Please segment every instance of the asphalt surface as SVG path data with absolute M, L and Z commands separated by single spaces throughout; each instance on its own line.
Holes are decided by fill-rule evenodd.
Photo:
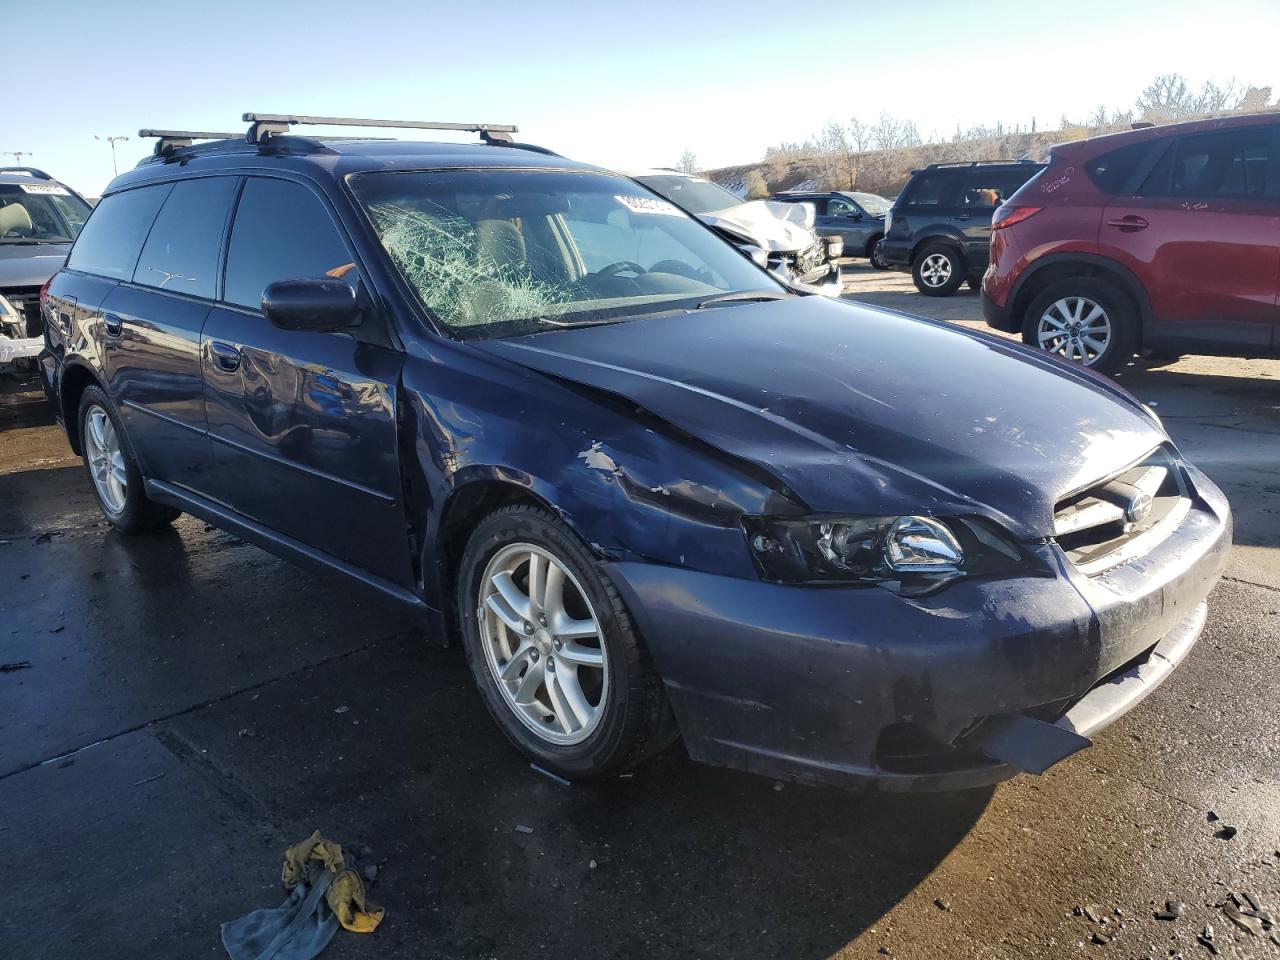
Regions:
M 283 849 L 318 828 L 381 867 L 371 894 L 388 908 L 385 924 L 368 938 L 340 932 L 326 958 L 865 957 L 944 958 L 1210 956 L 1194 937 L 1211 922 L 1223 957 L 1280 957 L 1280 946 L 1240 930 L 1215 906 L 1231 891 L 1248 891 L 1280 919 L 1280 361 L 1189 358 L 1156 369 L 1140 362 L 1120 375 L 1127 387 L 1158 410 L 1177 441 L 1230 495 L 1239 542 L 1200 643 L 1173 679 L 1081 753 L 1039 778 L 1022 776 L 993 790 L 893 799 L 790 785 L 692 764 L 678 746 L 626 778 L 567 788 L 532 771 L 491 726 L 458 651 L 427 643 L 417 626 L 388 605 L 310 575 L 186 516 L 161 536 L 124 539 L 99 520 L 82 467 L 31 391 L 0 392 L 0 572 L 0 759 L 0 864 L 8 894 L 0 918 L 0 958 L 165 958 L 222 956 L 218 924 L 283 899 L 278 877 Z M 847 272 L 850 297 L 970 324 L 979 316 L 974 294 L 936 301 L 915 295 L 907 278 L 853 265 Z M 1176 922 L 1152 917 L 1168 898 L 1188 905 Z M 1087 905 L 1105 924 L 1074 913 Z

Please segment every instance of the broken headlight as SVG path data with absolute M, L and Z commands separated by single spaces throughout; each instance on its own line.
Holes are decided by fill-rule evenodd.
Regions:
M 878 585 L 908 593 L 923 593 L 963 576 L 1007 572 L 1017 569 L 1022 559 L 1021 550 L 983 520 L 964 518 L 939 519 L 926 516 L 832 516 L 788 520 L 765 517 L 748 517 L 743 520 L 753 556 L 764 579 L 795 584 L 845 584 Z

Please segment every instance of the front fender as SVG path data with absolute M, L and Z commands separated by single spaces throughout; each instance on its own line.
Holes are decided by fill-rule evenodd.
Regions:
M 437 359 L 409 357 L 404 368 L 404 400 L 413 453 L 408 464 L 412 522 L 419 532 L 424 559 L 449 555 L 440 524 L 452 499 L 474 484 L 499 482 L 518 488 L 556 513 L 600 558 L 677 565 L 733 577 L 756 577 L 739 519 L 745 513 L 798 511 L 766 478 L 659 420 L 603 392 L 567 383 L 452 342 L 429 346 Z M 427 562 L 423 572 L 424 601 L 439 609 L 446 579 Z

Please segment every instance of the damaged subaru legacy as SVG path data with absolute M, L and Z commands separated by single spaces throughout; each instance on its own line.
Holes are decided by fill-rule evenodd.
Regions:
M 483 700 L 502 732 L 538 765 L 570 778 L 617 773 L 681 739 L 693 758 L 779 777 L 894 790 L 962 788 L 1047 769 L 1156 688 L 1194 647 L 1231 541 L 1231 514 L 1222 493 L 1178 452 L 1155 414 L 1107 379 L 999 338 L 849 302 L 797 294 L 686 213 L 633 181 L 511 139 L 514 126 L 398 124 L 479 131 L 478 145 L 300 137 L 297 123 L 369 125 L 370 121 L 247 114 L 248 135 L 159 132 L 155 154 L 112 183 L 43 296 L 43 382 L 106 517 L 121 534 L 154 530 L 186 512 L 296 562 L 367 586 L 422 613 L 430 637 L 460 637 Z

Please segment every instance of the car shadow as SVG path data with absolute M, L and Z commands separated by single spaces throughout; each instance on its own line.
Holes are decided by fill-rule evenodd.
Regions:
M 287 681 L 174 722 L 175 734 L 209 760 L 215 781 L 227 773 L 262 799 L 286 839 L 294 840 L 317 828 L 388 859 L 378 878 L 377 897 L 394 917 L 370 948 L 345 941 L 335 957 L 412 955 L 428 942 L 433 956 L 826 958 L 859 936 L 933 872 L 981 817 L 994 791 L 892 796 L 790 784 L 693 763 L 679 744 L 627 775 L 567 786 L 536 771 L 507 744 L 482 705 L 460 651 L 429 646 L 413 638 L 308 671 L 304 682 Z M 278 850 L 272 849 L 244 870 L 253 878 L 278 872 Z M 259 732 L 252 741 L 236 736 L 244 728 Z

